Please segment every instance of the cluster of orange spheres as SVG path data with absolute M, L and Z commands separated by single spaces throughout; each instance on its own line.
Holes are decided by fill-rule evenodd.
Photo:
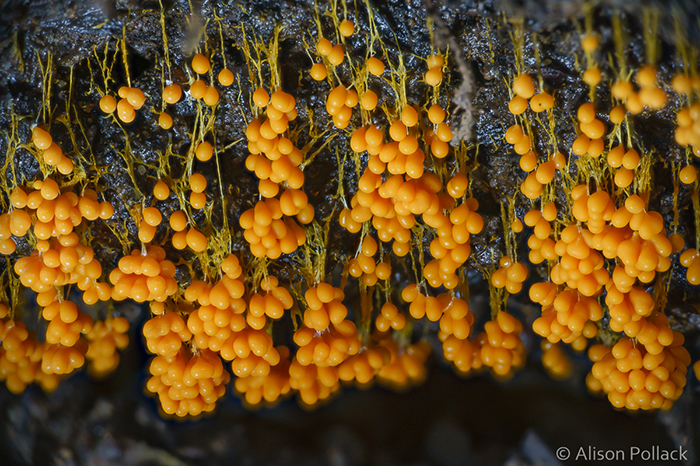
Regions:
M 700 285 L 700 254 L 696 248 L 689 248 L 682 253 L 680 257 L 680 264 L 687 268 L 686 277 L 689 283 L 693 285 Z
M 525 363 L 523 342 L 519 335 L 523 330 L 521 322 L 504 311 L 499 311 L 495 319 L 486 323 L 484 327 L 485 331 L 477 336 L 476 341 L 480 348 L 480 359 L 482 364 L 489 367 L 497 376 L 507 376 L 513 368 L 519 368 Z
M 391 329 L 400 330 L 404 328 L 406 324 L 406 318 L 398 309 L 395 305 L 389 302 L 385 302 L 375 320 L 375 326 L 379 332 L 385 332 Z
M 577 116 L 582 133 L 577 137 L 572 146 L 573 152 L 578 155 L 582 155 L 587 154 L 592 157 L 597 158 L 604 152 L 605 144 L 602 138 L 605 133 L 605 124 L 600 120 L 596 118 L 595 108 L 592 103 L 588 102 L 581 105 L 577 112 Z
M 45 351 L 42 356 L 41 370 L 47 374 L 57 374 L 61 375 L 68 374 L 84 365 L 85 359 L 85 354 L 88 348 L 87 342 L 83 339 L 79 339 L 74 347 L 70 347 L 59 345 L 50 345 Z
M 533 233 L 528 239 L 528 247 L 530 248 L 529 259 L 533 264 L 537 264 L 541 263 L 545 260 L 556 260 L 557 256 L 554 250 L 555 246 L 555 242 L 550 238 L 551 230 L 551 222 L 555 220 L 557 216 L 557 211 L 556 206 L 553 201 L 548 203 L 540 210 L 531 210 L 525 215 L 524 220 L 525 225 L 533 228 Z M 522 231 L 523 227 L 523 223 L 518 218 L 513 225 L 513 231 L 518 232 Z
M 234 389 L 243 396 L 246 403 L 251 406 L 259 405 L 263 401 L 267 403 L 273 403 L 291 391 L 289 371 L 290 364 L 289 360 L 290 352 L 286 346 L 280 346 L 275 349 L 279 353 L 280 359 L 279 363 L 271 367 L 269 373 L 265 375 L 253 375 L 246 377 L 238 377 L 235 381 Z
M 391 266 L 386 262 L 382 261 L 376 263 L 373 256 L 377 253 L 378 247 L 376 240 L 370 236 L 366 236 L 362 244 L 361 250 L 357 257 L 350 260 L 348 265 L 350 275 L 357 278 L 361 278 L 363 283 L 368 286 L 374 286 L 378 280 L 388 280 L 391 274 Z
M 182 91 L 180 86 L 176 83 L 172 83 L 164 87 L 162 95 L 163 101 L 168 104 L 174 104 L 180 101 L 182 95 Z M 165 112 L 161 112 L 159 116 L 158 122 L 161 127 L 166 130 L 171 128 L 173 123 L 173 119 L 169 114 Z
M 362 385 L 370 383 L 383 367 L 387 365 L 390 361 L 390 354 L 388 350 L 381 346 L 375 346 L 367 348 L 363 351 L 348 358 L 338 367 L 338 375 L 339 379 L 345 382 L 350 382 L 354 380 L 358 383 Z
M 302 401 L 310 406 L 320 400 L 325 399 L 339 389 L 339 381 L 338 366 L 350 356 L 357 354 L 360 349 L 360 342 L 356 326 L 352 321 L 345 320 L 337 325 L 331 323 L 325 331 L 319 332 L 305 326 L 296 331 L 294 335 L 294 341 L 299 347 L 297 352 L 289 367 L 290 386 L 299 392 Z
M 284 315 L 284 311 L 292 308 L 293 300 L 289 292 L 283 287 L 279 286 L 279 282 L 277 278 L 273 276 L 266 276 L 260 283 L 261 292 L 254 293 L 250 297 L 246 320 L 249 326 L 255 329 L 263 329 L 267 323 L 267 319 L 279 319 Z
M 53 346 L 59 344 L 63 347 L 71 347 L 75 346 L 79 339 L 81 334 L 85 334 L 92 330 L 95 321 L 88 315 L 82 313 L 76 304 L 69 300 L 53 301 L 42 310 L 42 317 L 49 322 L 46 331 L 46 341 Z M 76 368 L 82 366 L 81 362 Z
M 512 89 L 514 94 L 508 105 L 509 111 L 514 115 L 521 115 L 527 110 L 529 101 L 530 107 L 533 112 L 538 113 L 552 109 L 554 104 L 553 96 L 543 91 L 535 94 L 535 85 L 530 75 L 526 74 L 520 74 L 513 80 Z
M 44 239 L 39 241 L 35 250 L 28 256 L 23 257 L 17 260 L 14 265 L 14 270 L 24 286 L 38 293 L 38 300 L 42 306 L 54 300 L 56 296 L 55 287 L 73 284 L 77 284 L 81 290 L 88 292 L 88 296 L 83 298 L 87 304 L 93 304 L 99 299 L 104 301 L 109 299 L 111 290 L 108 285 L 95 282 L 101 276 L 102 268 L 100 264 L 93 256 L 92 248 L 79 244 L 78 234 L 73 233 L 52 239 L 50 243 Z
M 530 295 L 542 305 L 542 316 L 535 320 L 533 324 L 533 331 L 547 340 L 551 343 L 563 342 L 569 344 L 576 350 L 584 350 L 587 344 L 586 339 L 594 338 L 597 333 L 597 328 L 594 322 L 599 321 L 603 315 L 602 308 L 596 299 L 584 296 L 576 290 L 567 288 L 557 294 L 557 286 L 550 282 L 534 284 L 530 290 Z M 551 301 L 552 292 L 556 297 Z
M 596 66 L 592 66 L 584 71 L 582 79 L 585 83 L 594 88 L 599 84 L 602 79 L 601 70 Z M 587 34 L 582 38 L 581 43 L 582 50 L 586 53 L 590 60 L 593 53 L 598 47 L 598 39 L 593 33 Z
M 215 407 L 216 401 L 224 395 L 226 390 L 225 385 L 230 381 L 230 375 L 224 368 L 220 358 L 214 353 L 208 350 L 201 350 L 194 354 L 189 354 L 188 349 L 183 348 L 173 356 L 169 357 L 160 355 L 153 359 L 150 366 L 151 377 L 147 383 L 147 389 L 151 392 L 157 394 L 164 413 L 184 417 L 188 415 L 197 416 L 204 412 L 211 412 Z
M 659 213 L 654 211 L 646 211 L 645 204 L 636 194 L 627 198 L 624 205 L 617 210 L 612 218 L 612 225 L 617 229 L 622 231 L 613 236 L 618 242 L 616 251 L 624 266 L 624 272 L 632 278 L 637 278 L 644 283 L 649 283 L 655 276 L 655 272 L 663 272 L 669 269 L 671 264 L 669 257 L 676 248 L 666 234 L 663 219 Z M 616 281 L 619 287 L 624 286 Z M 621 241 L 616 239 L 621 237 Z
M 505 288 L 510 294 L 518 294 L 522 289 L 522 284 L 527 278 L 529 274 L 527 267 L 521 263 L 513 260 L 509 257 L 505 256 L 501 258 L 499 265 L 500 266 L 491 276 L 491 284 L 497 288 Z
M 543 366 L 551 376 L 557 379 L 564 379 L 569 377 L 572 372 L 572 366 L 570 358 L 567 356 L 558 344 L 543 340 L 541 344 L 542 354 L 541 358 Z
M 535 199 L 541 196 L 542 192 L 542 186 L 551 182 L 554 178 L 556 169 L 560 169 L 564 167 L 566 163 L 562 154 L 558 153 L 548 161 L 538 165 L 538 157 L 532 147 L 532 142 L 531 137 L 524 132 L 521 125 L 515 124 L 508 128 L 505 134 L 506 142 L 514 145 L 514 151 L 521 156 L 519 163 L 521 168 L 529 174 L 521 184 L 520 188 L 522 193 L 530 199 Z
M 462 374 L 466 374 L 474 370 L 479 370 L 483 365 L 481 359 L 481 350 L 478 342 L 467 339 L 460 339 L 453 335 L 449 335 L 443 342 L 442 346 L 445 359 L 453 364 L 456 369 Z
M 127 333 L 129 329 L 129 324 L 125 317 L 110 317 L 104 321 L 100 321 L 96 322 L 91 330 L 86 334 L 86 338 L 89 343 L 88 350 L 85 356 L 88 360 L 88 369 L 90 373 L 96 376 L 100 376 L 105 375 L 113 371 L 119 363 L 119 356 L 117 349 L 121 350 L 128 346 L 129 338 Z
M 421 293 L 419 285 L 409 284 L 402 291 L 402 298 L 405 302 L 410 303 L 409 312 L 413 318 L 417 320 L 427 316 L 430 321 L 437 322 L 443 315 L 443 308 L 442 304 L 438 298 Z
M 384 365 L 378 372 L 377 377 L 379 381 L 394 388 L 399 389 L 415 384 L 419 383 L 425 379 L 427 373 L 426 366 L 426 361 L 431 351 L 431 347 L 427 342 L 423 341 L 408 345 L 404 348 L 400 348 L 393 338 L 388 336 L 379 341 L 379 345 L 385 348 L 389 351 L 390 355 L 389 363 Z
M 347 357 L 358 353 L 360 349 L 360 342 L 355 324 L 349 320 L 344 320 L 337 324 L 330 323 L 324 331 L 320 332 L 312 328 L 304 326 L 295 332 L 294 341 L 299 347 L 294 360 L 302 366 L 335 367 L 342 363 Z
M 62 174 L 65 175 L 72 173 L 74 167 L 72 162 L 69 158 L 65 156 L 61 148 L 53 140 L 51 136 L 48 132 L 37 126 L 32 129 L 32 140 L 35 147 L 41 151 L 41 154 L 45 163 L 50 166 L 55 166 L 58 171 Z
M 608 274 L 603 256 L 586 242 L 586 237 L 583 233 L 583 229 L 579 229 L 578 225 L 570 225 L 562 231 L 560 239 L 555 244 L 555 252 L 559 258 L 558 262 L 552 269 L 550 275 L 552 282 L 558 285 L 565 284 L 572 289 L 578 290 L 582 295 L 591 297 L 597 294 L 609 280 Z
M 291 189 L 300 189 L 304 182 L 304 175 L 299 167 L 304 159 L 300 150 L 283 134 L 288 129 L 288 122 L 296 119 L 295 99 L 290 95 L 280 90 L 274 92 L 270 98 L 264 88 L 258 88 L 253 95 L 253 99 L 256 105 L 262 108 L 267 107 L 265 111 L 267 119 L 261 118 L 254 119 L 247 125 L 246 134 L 250 154 L 246 159 L 246 168 L 254 172 L 259 179 L 259 192 L 266 198 L 275 197 L 279 192 L 279 184 L 286 183 Z
M 341 303 L 345 296 L 342 290 L 327 283 L 322 282 L 317 285 L 309 288 L 305 293 L 305 299 L 307 304 L 307 308 L 303 314 L 304 325 L 309 328 L 319 332 L 326 330 L 332 324 L 340 326 L 347 316 L 347 308 Z
M 264 377 L 268 375 L 272 367 L 278 365 L 281 357 L 280 354 L 273 344 L 272 337 L 263 329 L 255 329 L 248 327 L 233 334 L 227 339 L 219 353 L 224 360 L 231 361 L 231 368 L 234 375 L 241 378 L 250 377 Z
M 615 173 L 614 181 L 617 186 L 621 188 L 626 188 L 632 183 L 634 176 L 634 171 L 639 165 L 640 161 L 640 157 L 637 151 L 631 148 L 625 151 L 624 145 L 618 145 L 610 150 L 607 157 L 607 161 L 610 166 L 618 169 Z
M 640 89 L 637 93 L 632 84 L 626 80 L 619 80 L 612 85 L 611 92 L 613 97 L 618 100 L 624 102 L 627 111 L 634 115 L 641 113 L 645 107 L 654 110 L 659 110 L 665 106 L 667 99 L 666 92 L 657 84 L 657 72 L 654 66 L 648 65 L 638 70 L 635 77 L 636 82 Z
M 183 318 L 177 313 L 173 311 L 165 309 L 161 306 L 156 306 L 159 310 L 160 314 L 148 320 L 144 325 L 143 330 L 143 334 L 146 339 L 147 347 L 150 352 L 165 357 L 163 358 L 171 359 L 176 357 L 180 351 L 183 342 L 187 342 L 192 338 L 192 334 L 189 330 Z
M 208 246 L 208 241 L 206 236 L 194 227 L 187 227 L 188 223 L 187 215 L 182 211 L 176 211 L 171 214 L 169 221 L 169 225 L 175 232 L 171 239 L 173 247 L 178 250 L 183 250 L 188 247 L 198 253 L 206 250 Z
M 136 116 L 136 110 L 138 110 L 145 104 L 145 94 L 139 89 L 126 86 L 121 86 L 118 91 L 119 101 L 113 96 L 109 94 L 104 95 L 99 102 L 100 108 L 104 113 L 111 114 L 116 110 L 118 118 L 125 123 L 129 123 L 133 122 Z
M 316 364 L 302 365 L 296 357 L 292 361 L 289 367 L 289 381 L 290 387 L 298 392 L 301 402 L 306 405 L 311 406 L 319 402 L 327 399 L 340 388 L 338 372 L 338 368 L 334 366 L 317 366 Z
M 673 332 L 672 343 L 657 353 L 649 352 L 644 345 L 636 344 L 629 337 L 624 337 L 612 348 L 602 345 L 595 345 L 589 348 L 589 358 L 595 363 L 586 379 L 587 386 L 591 391 L 606 393 L 611 404 L 618 408 L 626 408 L 632 410 L 669 409 L 673 403 L 681 394 L 686 383 L 687 368 L 690 363 L 690 357 L 686 349 L 682 346 L 684 339 L 681 333 Z
M 442 74 L 442 69 L 444 65 L 444 60 L 442 56 L 436 54 L 432 56 L 427 59 L 428 70 L 425 74 L 424 81 L 430 86 L 434 87 L 438 85 L 442 82 L 443 75 Z
M 299 194 L 296 204 L 292 201 L 284 203 L 276 198 L 264 199 L 258 201 L 254 207 L 244 212 L 240 218 L 240 224 L 244 231 L 244 237 L 250 245 L 251 253 L 257 257 L 266 256 L 271 259 L 277 259 L 282 254 L 290 254 L 306 242 L 306 231 L 295 222 L 293 218 L 283 217 L 287 211 L 291 215 L 296 214 L 298 219 L 308 224 L 313 220 L 313 216 L 304 216 L 298 207 L 307 199 L 303 191 L 295 190 L 293 194 Z M 285 210 L 281 209 L 284 204 Z
M 197 100 L 202 99 L 206 105 L 213 107 L 219 102 L 219 93 L 214 85 L 207 86 L 204 81 L 198 78 L 190 85 L 190 95 Z M 210 68 L 210 63 L 208 58 L 203 55 L 198 53 L 193 57 L 192 64 L 192 69 L 198 74 L 206 74 Z M 227 74 L 225 69 L 219 76 L 220 83 L 223 79 L 222 85 L 227 82 L 232 83 L 233 76 Z
M 424 214 L 423 219 L 426 224 L 436 229 L 438 235 L 430 244 L 430 251 L 434 259 L 427 263 L 423 270 L 423 276 L 433 288 L 437 288 L 443 285 L 448 289 L 454 289 L 459 282 L 457 271 L 470 257 L 471 251 L 469 242 L 471 235 L 480 233 L 484 226 L 483 218 L 476 211 L 479 203 L 473 198 L 469 198 L 450 212 L 449 217 L 441 213 L 434 216 Z
M 178 284 L 174 277 L 176 270 L 175 265 L 165 258 L 165 252 L 160 246 L 150 246 L 144 250 L 134 249 L 131 254 L 120 259 L 117 267 L 110 272 L 109 279 L 113 285 L 112 294 L 112 299 L 119 301 L 129 298 L 137 302 L 152 301 L 162 302 L 177 292 Z
M 332 116 L 333 125 L 340 129 L 345 129 L 349 124 L 352 114 L 352 109 L 358 105 L 359 99 L 357 92 L 353 89 L 348 90 L 344 85 L 340 84 L 332 90 L 328 95 L 326 105 L 327 113 Z
M 245 291 L 244 285 L 238 278 L 234 278 L 230 275 L 225 275 L 218 283 L 213 286 L 198 280 L 194 281 L 187 289 L 185 293 L 185 299 L 193 303 L 198 302 L 200 306 L 189 315 L 187 322 L 188 329 L 193 333 L 194 341 L 198 348 L 206 348 L 216 352 L 220 352 L 232 335 L 246 328 L 246 320 L 243 315 L 248 305 L 242 297 Z
M 45 391 L 53 391 L 59 383 L 59 374 L 46 373 L 40 368 L 44 352 L 51 346 L 48 342 L 42 343 L 38 342 L 34 333 L 26 329 L 26 325 L 20 321 L 16 321 L 8 316 L 8 307 L 0 302 L 0 341 L 4 342 L 0 348 L 0 381 L 4 381 L 7 388 L 14 394 L 19 394 L 31 383 L 39 383 Z
M 528 175 L 521 185 L 521 191 L 530 199 L 535 199 L 541 195 L 542 191 L 542 186 L 551 182 L 554 178 L 557 169 L 562 169 L 566 165 L 566 161 L 563 155 L 559 151 L 555 154 L 546 162 L 538 163 L 538 157 L 536 153 L 532 148 L 532 144 L 530 136 L 524 134 L 521 126 L 516 124 L 510 127 L 506 132 L 506 141 L 514 145 L 515 152 L 520 155 L 519 165 Z
M 345 47 L 341 44 L 337 44 L 333 45 L 327 38 L 322 38 L 318 41 L 316 49 L 318 54 L 327 58 L 328 61 L 334 66 L 339 66 L 344 61 L 345 55 Z
M 661 313 L 652 314 L 655 303 L 652 296 L 644 289 L 637 287 L 633 287 L 626 293 L 621 291 L 614 286 L 609 286 L 606 298 L 606 304 L 609 308 L 611 319 L 610 328 L 618 332 L 624 332 L 629 338 L 636 338 L 638 342 L 644 344 L 648 352 L 656 354 L 672 343 L 673 335 L 669 327 L 667 318 Z
M 677 120 L 678 126 L 675 132 L 675 141 L 682 146 L 688 146 L 692 148 L 693 152 L 696 156 L 700 157 L 700 124 L 700 103 L 697 102 L 681 109 L 677 114 Z M 688 101 L 691 102 L 696 89 L 700 88 L 700 81 L 691 79 L 688 75 L 680 74 L 673 78 L 672 84 L 674 89 L 678 94 L 688 97 Z
M 47 178 L 43 181 L 34 181 L 33 186 L 34 190 L 29 192 L 18 186 L 13 189 L 10 197 L 10 201 L 14 209 L 11 213 L 0 216 L 0 238 L 10 239 L 8 233 L 18 237 L 24 236 L 33 224 L 33 233 L 38 240 L 47 240 L 73 235 L 73 229 L 82 223 L 83 219 L 93 221 L 98 218 L 109 219 L 113 213 L 113 206 L 107 201 L 97 203 L 97 193 L 91 189 L 85 189 L 82 196 L 69 192 L 62 193 L 56 181 L 51 178 Z M 32 221 L 32 216 L 36 216 L 36 220 Z M 8 244 L 8 250 L 13 248 Z

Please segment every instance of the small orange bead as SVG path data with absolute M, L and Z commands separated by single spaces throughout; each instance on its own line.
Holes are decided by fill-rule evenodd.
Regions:
M 231 70 L 225 68 L 221 70 L 218 76 L 218 80 L 221 85 L 227 87 L 233 84 L 234 78 L 234 76 Z
M 443 122 L 445 118 L 445 112 L 443 108 L 438 104 L 433 104 L 428 111 L 428 117 L 432 124 L 439 124 Z
M 158 122 L 160 127 L 166 130 L 171 128 L 173 124 L 173 120 L 171 116 L 168 114 L 164 112 L 162 112 L 159 117 L 159 118 Z
M 99 105 L 101 110 L 105 113 L 113 113 L 116 109 L 117 104 L 116 99 L 110 95 L 106 95 L 101 98 Z
M 378 102 L 378 98 L 375 92 L 371 90 L 369 90 L 362 96 L 361 103 L 362 108 L 368 111 L 374 110 L 376 107 Z
M 206 200 L 207 202 L 206 195 L 203 193 L 199 193 L 193 192 L 191 193 L 190 194 L 190 204 L 193 208 L 197 209 L 201 209 L 205 207 L 206 205 Z
M 588 102 L 583 104 L 578 108 L 577 115 L 578 120 L 582 123 L 589 123 L 593 121 L 596 116 L 594 107 L 592 103 Z
M 159 180 L 154 187 L 153 190 L 154 197 L 159 200 L 164 200 L 168 198 L 170 194 L 170 190 L 166 183 L 162 180 Z
M 332 49 L 328 56 L 329 62 L 335 66 L 339 66 L 344 60 L 345 56 L 345 52 L 344 47 L 340 44 L 336 44 Z
M 524 99 L 529 99 L 534 96 L 535 90 L 534 84 L 532 79 L 529 75 L 525 74 L 521 74 L 514 79 L 513 84 L 513 92 L 518 96 Z
M 444 59 L 441 55 L 437 54 L 436 54 L 434 55 L 433 55 L 427 59 L 427 64 L 429 69 L 435 69 L 435 68 L 439 69 L 443 67 L 444 63 Z
M 437 68 L 432 68 L 427 71 L 424 78 L 426 83 L 430 86 L 434 87 L 440 84 L 442 80 L 442 72 Z
M 190 176 L 189 182 L 191 190 L 196 193 L 202 193 L 206 189 L 207 185 L 207 181 L 205 177 L 200 173 L 195 173 Z
M 588 34 L 582 38 L 581 43 L 582 50 L 585 52 L 593 52 L 598 46 L 598 40 L 596 36 L 592 34 Z
M 139 110 L 143 106 L 145 102 L 145 96 L 141 90 L 136 88 L 129 88 L 126 99 L 132 105 L 135 110 Z
M 533 111 L 537 113 L 548 110 L 552 108 L 554 103 L 553 98 L 549 93 L 542 92 L 533 96 L 530 102 L 530 106 Z
M 515 95 L 510 101 L 508 105 L 508 109 L 512 114 L 517 115 L 524 113 L 528 106 L 528 102 L 523 96 Z
M 192 67 L 195 72 L 199 74 L 204 74 L 208 72 L 210 67 L 210 63 L 208 58 L 203 55 L 198 53 L 193 57 L 192 62 Z
M 269 102 L 270 98 L 268 93 L 264 88 L 260 87 L 254 91 L 253 96 L 253 101 L 257 107 L 263 108 L 267 106 Z
M 602 78 L 601 70 L 597 67 L 593 67 L 586 70 L 583 74 L 582 78 L 585 83 L 592 87 L 596 86 L 601 82 Z
M 345 37 L 350 37 L 354 32 L 354 24 L 350 21 L 346 19 L 341 22 L 339 26 L 339 32 Z
M 382 75 L 385 69 L 385 66 L 382 61 L 375 57 L 371 57 L 366 61 L 367 68 L 370 73 L 376 76 Z
M 163 98 L 167 104 L 173 104 L 177 103 L 180 99 L 182 95 L 182 91 L 179 85 L 174 83 L 165 87 L 163 93 Z
M 616 124 L 621 124 L 624 119 L 626 115 L 626 111 L 624 105 L 616 105 L 611 111 L 609 116 L 611 123 Z
M 183 231 L 187 225 L 187 217 L 183 211 L 176 211 L 171 214 L 169 222 L 171 228 L 177 232 Z
M 206 93 L 207 87 L 205 83 L 200 79 L 196 79 L 190 87 L 190 92 L 191 96 L 195 99 L 202 99 Z
M 330 54 L 333 46 L 329 40 L 325 38 L 321 38 L 317 44 L 317 52 L 322 55 L 326 56 Z
M 162 214 L 154 207 L 148 207 L 143 210 L 143 218 L 145 222 L 149 225 L 154 227 L 159 225 L 162 220 Z
M 687 184 L 691 184 L 695 182 L 697 178 L 697 170 L 691 165 L 689 165 L 680 170 L 679 177 L 682 183 Z
M 32 129 L 32 133 L 33 141 L 34 145 L 39 149 L 44 150 L 48 149 L 52 143 L 52 138 L 48 132 L 44 130 L 37 126 Z
M 506 141 L 510 144 L 515 144 L 519 142 L 523 137 L 524 133 L 522 127 L 516 124 L 508 128 L 505 134 Z
M 311 77 L 316 81 L 320 81 L 324 80 L 327 76 L 327 71 L 326 66 L 322 63 L 316 63 L 311 67 L 310 72 Z
M 415 109 L 411 106 L 408 105 L 403 108 L 401 115 L 401 120 L 406 127 L 412 127 L 416 125 L 418 121 L 418 115 Z
M 203 101 L 209 106 L 213 106 L 217 104 L 219 100 L 219 93 L 213 85 L 207 88 L 203 97 Z
M 213 154 L 213 148 L 209 142 L 204 141 L 198 145 L 196 149 L 195 154 L 198 160 L 202 161 L 206 161 L 210 160 Z
M 200 252 L 204 251 L 207 247 L 207 240 L 205 236 L 200 232 L 193 228 L 190 228 L 186 236 L 187 245 L 196 252 Z

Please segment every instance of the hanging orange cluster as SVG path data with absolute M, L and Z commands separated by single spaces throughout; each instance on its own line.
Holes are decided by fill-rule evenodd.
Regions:
M 361 250 L 357 257 L 349 261 L 349 272 L 351 276 L 362 279 L 363 283 L 368 286 L 374 286 L 378 280 L 386 280 L 390 277 L 391 271 L 391 266 L 387 263 L 383 261 L 376 263 L 373 257 L 377 252 L 378 248 L 377 243 L 371 236 L 366 236 L 362 244 Z
M 225 394 L 226 386 L 230 379 L 229 373 L 225 370 L 219 357 L 209 350 L 202 350 L 191 356 L 184 347 L 173 355 L 168 357 L 160 355 L 153 359 L 150 365 L 150 371 L 152 376 L 147 383 L 147 390 L 157 394 L 162 408 L 165 413 L 183 417 L 188 415 L 197 416 L 202 413 L 214 411 L 216 401 Z
M 112 292 L 112 299 L 119 301 L 129 298 L 137 302 L 154 301 L 162 302 L 177 292 L 178 285 L 174 277 L 176 272 L 175 265 L 165 258 L 165 252 L 160 246 L 148 246 L 142 250 L 134 249 L 131 254 L 120 259 L 117 267 L 110 272 L 109 278 L 113 285 Z
M 51 136 L 48 132 L 37 126 L 32 129 L 32 141 L 36 148 L 41 151 L 41 154 L 45 163 L 50 166 L 55 166 L 58 171 L 63 175 L 67 175 L 73 172 L 74 167 L 72 162 L 69 158 L 65 156 L 61 148 L 53 140 Z
M 258 201 L 254 207 L 244 212 L 240 218 L 241 227 L 245 229 L 245 238 L 250 243 L 251 251 L 256 257 L 266 256 L 272 259 L 278 258 L 283 253 L 288 255 L 306 242 L 306 232 L 291 217 L 296 216 L 300 224 L 308 224 L 314 220 L 314 209 L 308 202 L 306 194 L 300 190 L 304 182 L 304 175 L 299 167 L 304 159 L 301 151 L 287 138 L 281 135 L 287 130 L 288 122 L 296 119 L 295 98 L 278 89 L 271 98 L 263 88 L 258 88 L 253 95 L 254 104 L 260 108 L 265 108 L 266 119 L 254 119 L 248 126 L 246 132 L 250 154 L 246 160 L 246 167 L 259 178 L 259 191 L 264 199 Z M 278 199 L 281 184 L 287 187 Z
M 4 381 L 8 390 L 16 394 L 20 393 L 31 383 L 39 383 L 45 391 L 51 391 L 56 388 L 60 380 L 58 374 L 44 372 L 41 367 L 43 356 L 50 346 L 48 342 L 43 343 L 38 342 L 33 332 L 28 331 L 24 322 L 16 321 L 8 316 L 8 309 L 6 305 L 0 303 L 0 340 L 2 344 L 0 348 L 0 381 Z
M 511 368 L 519 368 L 525 363 L 523 343 L 519 335 L 523 330 L 521 322 L 504 311 L 499 311 L 495 320 L 488 321 L 484 326 L 485 331 L 476 336 L 476 342 L 481 347 L 480 358 L 483 365 L 490 367 L 493 372 L 500 376 L 506 376 L 511 373 Z
M 680 333 L 672 332 L 668 345 L 658 352 L 651 352 L 647 346 L 624 336 L 613 348 L 602 345 L 594 345 L 589 350 L 589 357 L 595 364 L 586 379 L 587 386 L 594 392 L 602 391 L 607 394 L 612 405 L 618 408 L 626 408 L 631 410 L 668 409 L 681 394 L 686 383 L 687 368 L 690 363 L 690 357 L 686 349 L 682 346 L 684 339 Z M 660 324 L 667 318 L 661 314 L 656 314 Z
M 499 288 L 505 288 L 510 294 L 518 294 L 522 289 L 522 283 L 527 279 L 529 272 L 525 265 L 506 256 L 503 256 L 500 261 L 500 268 L 495 271 L 491 277 L 491 282 L 494 287 Z
M 596 299 L 582 295 L 579 291 L 567 288 L 559 293 L 555 284 L 550 282 L 543 282 L 532 286 L 530 290 L 530 296 L 532 300 L 542 305 L 542 316 L 535 320 L 533 324 L 533 331 L 552 343 L 563 341 L 577 350 L 584 350 L 587 344 L 586 339 L 594 338 L 597 332 L 597 328 L 594 322 L 599 321 L 603 315 L 602 307 Z
M 125 317 L 111 317 L 103 321 L 96 321 L 91 331 L 87 333 L 86 338 L 89 343 L 88 350 L 85 356 L 89 362 L 88 369 L 92 375 L 100 376 L 108 374 L 114 370 L 119 363 L 119 355 L 116 349 L 123 350 L 129 344 L 129 338 L 127 333 L 129 329 L 129 324 Z

